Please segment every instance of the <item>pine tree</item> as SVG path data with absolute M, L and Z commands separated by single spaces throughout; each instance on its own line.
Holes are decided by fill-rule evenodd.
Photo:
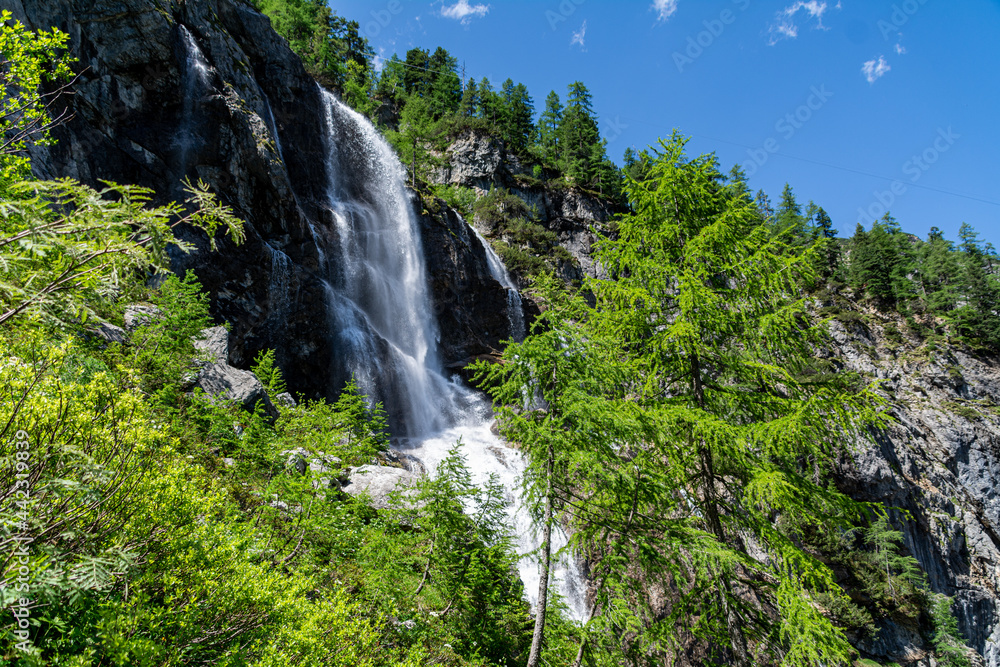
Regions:
M 974 229 L 964 222 L 959 231 L 963 282 L 962 289 L 966 303 L 954 313 L 954 322 L 957 332 L 967 341 L 976 345 L 994 349 L 1000 348 L 1000 282 L 986 271 L 986 263 L 982 243 Z
M 852 286 L 857 292 L 866 294 L 881 307 L 888 308 L 896 305 L 896 291 L 894 281 L 900 261 L 899 250 L 892 232 L 886 225 L 886 219 L 874 223 L 870 232 L 865 232 L 863 227 L 859 223 L 851 245 L 850 277 Z
M 562 122 L 563 108 L 558 94 L 553 91 L 548 95 L 544 112 L 540 115 L 538 129 L 539 145 L 543 162 L 551 166 L 557 166 L 560 153 L 559 134 L 559 128 Z
M 939 228 L 932 226 L 926 243 L 921 248 L 920 259 L 921 273 L 920 271 L 921 285 L 927 309 L 933 314 L 948 314 L 957 306 L 959 279 L 959 267 L 953 244 L 945 239 Z
M 431 100 L 431 109 L 434 120 L 453 114 L 458 110 L 462 97 L 462 84 L 457 72 L 457 59 L 450 55 L 445 49 L 438 47 L 428 61 L 430 81 L 429 95 Z
M 566 105 L 559 128 L 560 158 L 560 166 L 567 179 L 576 184 L 585 185 L 589 184 L 595 174 L 595 168 L 600 156 L 595 154 L 595 147 L 601 143 L 599 130 L 592 106 L 592 100 L 590 92 L 582 82 L 577 81 L 570 85 Z M 600 153 L 603 155 L 603 145 Z
M 501 90 L 501 121 L 500 128 L 501 136 L 512 151 L 522 154 L 526 152 L 535 132 L 533 121 L 534 109 L 533 103 L 526 87 L 523 83 L 515 85 L 509 77 L 504 83 Z
M 465 86 L 459 111 L 459 115 L 466 118 L 475 116 L 479 101 L 478 88 L 475 79 L 469 79 Z
M 769 197 L 763 189 L 757 191 L 757 194 L 755 200 L 759 216 L 766 222 L 772 224 L 775 213 Z
M 786 241 L 796 245 L 804 245 L 808 243 L 808 231 L 806 227 L 806 219 L 802 214 L 802 209 L 796 198 L 790 185 L 786 183 L 783 190 L 780 203 L 774 221 L 774 233 L 782 235 Z
M 501 102 L 500 96 L 498 96 L 488 78 L 484 77 L 480 82 L 479 87 L 479 102 L 477 111 L 477 115 L 490 123 L 495 127 L 499 121 Z
M 402 77 L 405 93 L 409 96 L 416 95 L 424 98 L 429 94 L 432 83 L 432 74 L 430 70 L 430 54 L 426 49 L 414 48 L 407 51 Z
M 812 237 L 814 241 L 821 241 L 823 249 L 823 263 L 820 270 L 823 277 L 828 278 L 836 274 L 840 261 L 840 247 L 836 240 L 837 231 L 833 226 L 831 218 L 823 208 L 810 203 L 812 224 Z

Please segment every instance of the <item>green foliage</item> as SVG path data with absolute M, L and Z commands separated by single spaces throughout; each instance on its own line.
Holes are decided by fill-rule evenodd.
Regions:
M 525 478 L 526 493 L 537 513 L 546 508 L 573 527 L 572 549 L 588 557 L 602 615 L 589 623 L 607 638 L 622 624 L 635 629 L 633 650 L 644 655 L 675 652 L 682 631 L 729 648 L 715 659 L 762 662 L 780 657 L 786 665 L 848 664 L 854 649 L 815 603 L 821 594 L 838 591 L 829 568 L 802 549 L 798 537 L 810 525 L 848 525 L 860 508 L 825 483 L 823 472 L 835 457 L 842 434 L 885 422 L 880 400 L 871 386 L 857 391 L 834 376 L 823 382 L 799 383 L 825 333 L 807 324 L 804 288 L 814 276 L 818 246 L 797 254 L 769 231 L 745 188 L 727 187 L 712 157 L 685 158 L 683 140 L 676 136 L 652 151 L 642 179 L 626 182 L 632 213 L 619 217 L 617 237 L 599 242 L 596 258 L 615 269 L 614 279 L 586 283 L 597 305 L 563 294 L 553 281 L 542 278 L 536 285 L 545 310 L 528 339 L 507 349 L 503 366 L 480 367 L 480 376 L 497 401 L 502 433 L 519 444 L 530 462 Z M 650 579 L 669 580 L 676 591 L 666 618 L 650 625 L 648 603 L 635 593 Z M 775 615 L 738 594 L 737 587 L 750 587 Z M 763 560 L 746 552 L 748 539 L 768 555 Z M 773 525 L 774 515 L 796 518 L 782 527 Z
M 373 50 L 366 38 L 360 35 L 358 22 L 347 20 L 339 16 L 322 0 L 253 0 L 255 7 L 270 17 L 274 29 L 289 42 L 289 46 L 302 60 L 308 72 L 322 84 L 342 93 L 346 102 L 362 113 L 371 113 L 375 108 L 371 96 L 374 90 Z
M 477 200 L 474 189 L 458 185 L 437 185 L 432 188 L 434 195 L 445 201 L 448 206 L 458 211 L 466 220 L 471 220 L 474 214 L 474 207 Z
M 280 369 L 276 364 L 274 350 L 266 350 L 259 353 L 256 358 L 251 370 L 264 386 L 269 396 L 273 399 L 277 396 L 287 391 L 287 386 L 285 382 Z
M 938 594 L 932 596 L 932 602 L 930 611 L 934 629 L 933 640 L 936 656 L 943 667 L 970 667 L 969 649 L 964 646 L 958 626 L 957 621 L 951 611 L 952 599 L 946 596 Z
M 490 192 L 476 200 L 472 210 L 476 224 L 486 228 L 488 238 L 494 239 L 493 244 L 508 269 L 517 275 L 536 276 L 543 272 L 557 271 L 561 262 L 573 262 L 572 256 L 559 245 L 557 235 L 537 222 L 537 213 L 519 197 L 502 188 L 491 188 Z
M 243 238 L 242 223 L 201 184 L 188 186 L 187 208 L 174 203 L 154 208 L 148 206 L 153 191 L 143 188 L 110 184 L 100 192 L 67 180 L 55 182 L 25 182 L 10 184 L 0 205 L 0 261 L 5 269 L 0 279 L 0 326 L 19 316 L 33 314 L 66 327 L 72 320 L 85 321 L 98 310 L 106 310 L 137 273 L 149 270 L 166 274 L 170 269 L 169 246 L 188 253 L 194 246 L 175 237 L 171 231 L 182 223 L 205 231 L 214 249 L 217 231 L 221 228 L 238 244 Z
M 69 36 L 57 30 L 32 32 L 13 19 L 10 11 L 4 10 L 0 13 L 0 192 L 11 182 L 26 179 L 30 174 L 29 162 L 25 152 L 30 142 L 42 145 L 50 143 L 49 132 L 54 122 L 48 112 L 48 106 L 62 91 L 41 93 L 42 84 L 63 81 L 73 75 L 70 66 L 73 61 L 64 53 Z
M 144 391 L 157 394 L 167 404 L 176 401 L 180 389 L 195 373 L 192 361 L 196 356 L 193 341 L 201 337 L 202 330 L 210 326 L 208 295 L 203 293 L 194 273 L 189 271 L 183 280 L 171 274 L 150 297 L 151 304 L 159 311 L 157 315 L 146 318 L 131 334 L 131 345 L 122 352 L 130 357 L 128 364 L 141 372 L 141 385 Z

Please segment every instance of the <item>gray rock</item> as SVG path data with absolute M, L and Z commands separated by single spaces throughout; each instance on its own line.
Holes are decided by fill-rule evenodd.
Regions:
M 392 492 L 398 489 L 403 490 L 413 487 L 419 479 L 418 475 L 403 469 L 374 465 L 367 465 L 352 469 L 348 483 L 343 486 L 343 490 L 350 495 L 357 497 L 367 493 L 371 506 L 376 509 L 386 509 L 390 507 L 389 497 Z
M 277 412 L 267 395 L 265 388 L 253 373 L 222 364 L 209 364 L 204 367 L 199 374 L 195 384 L 211 396 L 218 397 L 235 402 L 248 412 L 252 412 L 259 401 L 262 403 L 266 414 L 273 418 L 278 417 Z
M 290 393 L 284 392 L 275 396 L 275 402 L 279 405 L 286 407 L 296 407 L 297 403 Z
M 124 317 L 125 330 L 130 332 L 141 326 L 146 326 L 156 319 L 162 316 L 162 312 L 158 307 L 147 305 L 131 305 L 126 307 Z
M 228 364 L 228 333 L 224 327 L 213 327 L 202 331 L 203 337 L 194 341 L 195 348 L 203 352 L 208 360 L 201 365 L 193 384 L 204 390 L 208 395 L 232 401 L 238 404 L 245 410 L 252 412 L 258 403 L 262 403 L 268 418 L 275 419 L 279 416 L 262 383 L 252 372 L 239 369 Z
M 229 364 L 229 332 L 222 326 L 206 329 L 201 332 L 203 337 L 193 341 L 194 347 L 198 350 L 204 353 L 209 363 L 220 364 Z
M 127 334 L 124 329 L 115 325 L 105 322 L 101 322 L 91 330 L 97 337 L 108 343 L 124 344 L 127 339 Z

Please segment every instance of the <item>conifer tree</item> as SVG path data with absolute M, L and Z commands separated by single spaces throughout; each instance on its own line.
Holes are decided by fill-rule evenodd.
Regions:
M 956 329 L 961 336 L 971 343 L 993 349 L 1000 347 L 1000 284 L 995 277 L 986 272 L 986 263 L 982 243 L 973 227 L 964 222 L 959 231 L 963 283 L 962 288 L 965 298 L 965 304 L 954 313 L 954 321 Z
M 790 185 L 786 183 L 783 190 L 780 203 L 776 215 L 774 225 L 776 234 L 782 234 L 786 240 L 796 245 L 803 245 L 808 242 L 806 226 L 806 220 L 803 216 L 801 206 L 798 202 Z
M 563 108 L 559 96 L 555 91 L 551 91 L 546 100 L 545 109 L 539 119 L 538 133 L 539 137 L 539 145 L 543 161 L 552 166 L 557 166 L 559 152 L 559 128 L 562 122 Z
M 535 131 L 533 122 L 534 106 L 526 86 L 519 84 L 515 85 L 509 77 L 504 83 L 501 90 L 501 136 L 507 144 L 509 148 L 518 153 L 526 152 Z
M 600 144 L 600 135 L 596 119 L 593 111 L 591 94 L 582 82 L 577 81 L 570 85 L 566 105 L 559 128 L 560 158 L 560 166 L 566 177 L 575 183 L 584 185 L 590 182 L 595 172 L 595 163 L 599 158 L 595 153 L 595 146 Z
M 588 646 L 619 635 L 626 626 L 635 635 L 636 656 L 676 646 L 679 632 L 711 640 L 715 659 L 742 666 L 781 658 L 786 665 L 847 665 L 854 650 L 814 603 L 819 592 L 839 594 L 829 569 L 803 551 L 797 537 L 811 525 L 847 525 L 857 507 L 822 480 L 845 434 L 882 422 L 873 390 L 850 391 L 835 380 L 817 384 L 800 382 L 825 334 L 808 323 L 803 285 L 813 278 L 818 247 L 796 255 L 763 224 L 751 198 L 731 195 L 713 157 L 686 158 L 683 139 L 677 136 L 652 151 L 644 180 L 628 179 L 626 188 L 632 212 L 617 219 L 619 236 L 600 242 L 595 256 L 614 273 L 613 279 L 587 282 L 595 302 L 559 296 L 549 281 L 539 286 L 547 305 L 545 326 L 505 352 L 505 364 L 484 369 L 499 407 L 502 433 L 521 445 L 530 465 L 525 478 L 529 500 L 547 528 L 560 518 L 573 527 L 573 547 L 589 557 L 595 590 L 594 611 L 576 662 L 580 665 Z M 677 591 L 666 617 L 644 633 L 641 629 L 650 611 L 637 591 L 649 580 L 666 580 Z M 544 628 L 544 573 L 536 625 L 536 641 Z M 551 541 L 543 538 L 543 566 L 547 572 Z M 750 556 L 750 543 L 766 555 Z
M 483 77 L 479 85 L 479 93 L 478 116 L 495 126 L 499 119 L 501 101 L 488 78 Z
M 775 213 L 769 197 L 763 189 L 759 189 L 757 193 L 755 200 L 759 216 L 766 222 L 771 223 Z
M 479 101 L 478 88 L 475 79 L 469 79 L 463 92 L 461 104 L 460 103 L 459 115 L 463 117 L 473 117 L 476 113 Z
M 921 248 L 920 258 L 921 270 L 920 274 L 922 290 L 927 308 L 931 313 L 942 314 L 950 313 L 957 305 L 959 280 L 959 268 L 953 244 L 945 239 L 940 229 L 936 226 L 931 228 L 927 241 Z
M 840 247 L 836 240 L 837 229 L 833 228 L 832 220 L 827 212 L 822 208 L 810 203 L 812 226 L 811 236 L 814 242 L 820 241 L 822 245 L 822 265 L 820 271 L 823 277 L 829 278 L 835 274 L 840 262 Z
M 431 99 L 431 109 L 434 120 L 453 114 L 458 110 L 462 97 L 462 83 L 457 73 L 457 59 L 450 55 L 445 49 L 438 47 L 428 61 L 430 83 L 429 90 L 429 95 Z

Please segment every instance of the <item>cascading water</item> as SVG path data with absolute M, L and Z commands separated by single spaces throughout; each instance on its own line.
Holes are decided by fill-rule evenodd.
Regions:
M 352 375 L 365 393 L 385 405 L 402 447 L 432 472 L 459 438 L 475 482 L 483 483 L 494 473 L 512 496 L 511 525 L 522 556 L 519 568 L 530 603 L 537 597 L 539 566 L 529 555 L 537 546 L 531 519 L 517 501 L 518 480 L 524 469 L 524 460 L 491 432 L 492 410 L 486 399 L 453 380 L 446 379 L 436 352 L 438 332 L 428 288 L 416 217 L 407 191 L 405 170 L 373 125 L 325 91 L 328 206 L 333 224 L 315 231 L 327 246 L 326 291 L 330 306 L 332 341 L 339 367 L 332 372 L 336 390 Z M 559 565 L 554 572 L 555 583 L 577 618 L 585 617 L 584 582 L 574 562 Z M 513 294 L 518 293 L 498 257 L 484 240 L 492 274 Z M 554 548 L 565 545 L 565 535 L 555 530 Z M 523 336 L 523 315 L 519 335 Z
M 182 174 L 187 170 L 189 153 L 197 145 L 198 141 L 195 125 L 195 113 L 199 98 L 199 90 L 208 86 L 210 79 L 210 66 L 194 37 L 184 25 L 179 26 L 185 50 L 184 96 L 180 125 L 173 145 L 177 152 L 178 170 Z
M 526 334 L 523 304 L 518 290 L 504 264 L 491 245 L 474 226 L 469 225 L 483 246 L 487 256 L 487 261 L 491 276 L 507 290 L 507 313 L 511 328 L 511 337 L 518 342 L 522 341 Z

